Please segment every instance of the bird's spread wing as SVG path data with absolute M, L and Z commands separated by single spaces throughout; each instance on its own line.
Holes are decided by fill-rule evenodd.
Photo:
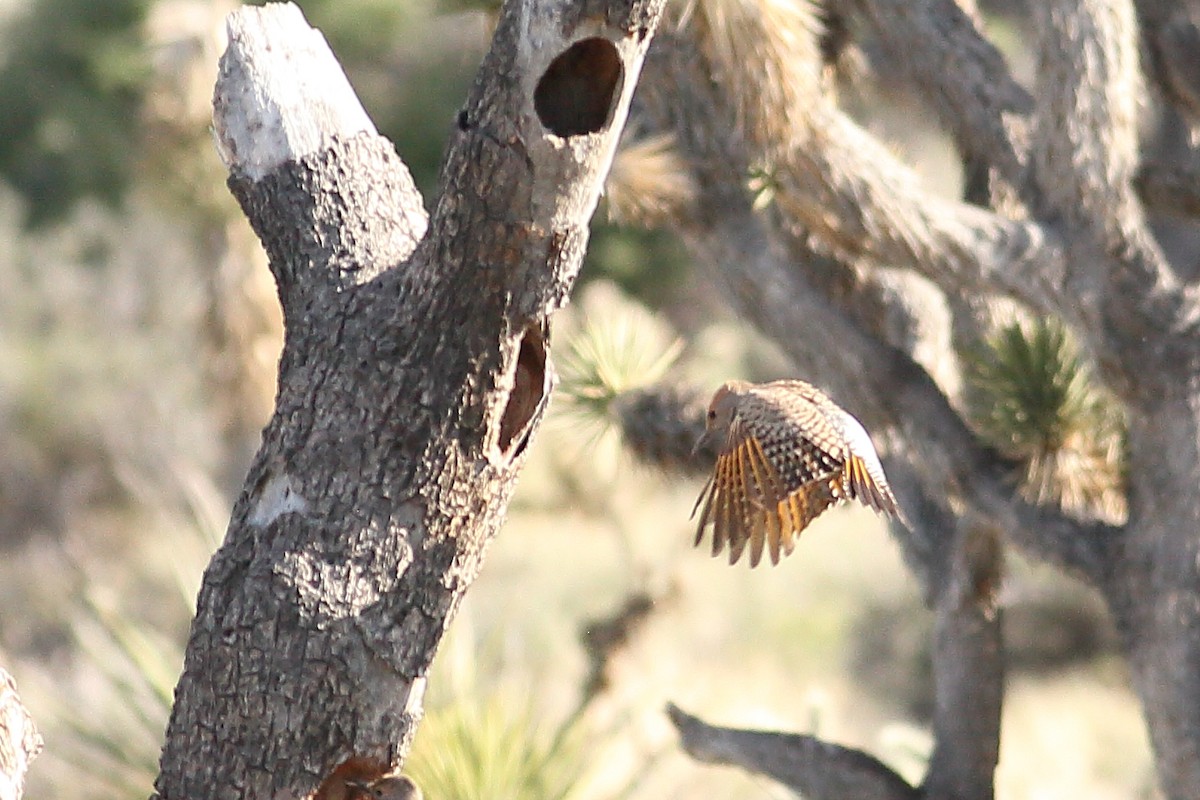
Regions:
M 740 450 L 744 452 L 744 458 L 748 471 L 745 482 L 751 488 L 752 518 L 754 524 L 750 529 L 751 566 L 755 566 L 761 558 L 764 544 L 768 546 L 773 563 L 778 563 L 784 524 L 780 516 L 780 509 L 785 506 L 786 496 L 777 472 L 768 462 L 757 438 L 748 437 L 745 444 Z
M 713 529 L 712 554 L 717 555 L 728 545 L 730 563 L 736 563 L 748 547 L 750 566 L 757 566 L 766 550 L 773 564 L 794 549 L 795 537 L 818 515 L 836 500 L 831 474 L 814 480 L 789 492 L 779 473 L 766 456 L 759 439 L 740 430 L 735 430 L 718 456 L 713 476 L 701 493 L 693 510 L 701 509 L 694 543 L 700 544 L 707 526 L 711 523 Z
M 692 513 L 701 508 L 695 542 L 699 545 L 708 526 L 713 526 L 712 551 L 714 557 L 728 546 L 730 563 L 736 563 L 748 548 L 750 565 L 756 566 L 767 551 L 773 564 L 793 550 L 796 536 L 819 515 L 836 503 L 856 499 L 875 510 L 903 520 L 869 435 L 859 422 L 813 386 L 797 381 L 784 381 L 758 386 L 723 386 L 714 397 L 714 405 L 737 401 L 737 414 L 730 420 L 725 443 L 718 456 L 713 476 L 702 492 Z
M 754 486 L 754 468 L 749 461 L 753 458 L 747 452 L 748 438 L 738 435 L 732 435 L 718 456 L 713 475 L 697 500 L 696 508 L 701 508 L 695 541 L 697 546 L 702 542 L 705 529 L 712 523 L 712 555 L 717 555 L 728 545 L 735 561 L 744 549 L 755 526 L 753 510 L 759 493 Z
M 845 484 L 849 495 L 878 512 L 902 518 L 871 439 L 861 424 L 850 414 L 843 412 L 842 422 L 843 430 L 849 452 L 845 467 Z
M 854 455 L 846 464 L 846 477 L 850 495 L 874 510 L 895 517 L 900 517 L 894 497 L 886 481 L 877 479 L 869 465 L 860 456 Z M 882 470 L 878 473 L 882 477 Z

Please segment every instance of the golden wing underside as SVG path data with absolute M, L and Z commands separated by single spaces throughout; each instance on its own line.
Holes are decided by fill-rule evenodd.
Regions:
M 878 481 L 863 459 L 853 454 L 845 466 L 846 479 L 850 496 L 858 499 L 864 504 L 878 512 L 900 518 L 900 514 L 893 495 L 885 480 L 881 475 Z
M 839 499 L 841 476 L 835 472 L 821 476 L 789 492 L 777 472 L 766 457 L 758 439 L 750 435 L 718 456 L 714 474 L 697 500 L 696 508 L 701 508 L 695 543 L 700 545 L 706 526 L 713 525 L 712 553 L 715 557 L 728 545 L 731 564 L 736 563 L 749 545 L 750 567 L 758 565 L 765 549 L 770 555 L 771 563 L 777 564 L 781 556 L 792 553 L 796 538 L 810 522 Z

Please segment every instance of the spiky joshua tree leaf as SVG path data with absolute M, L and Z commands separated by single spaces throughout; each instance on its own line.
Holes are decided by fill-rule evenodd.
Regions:
M 1022 464 L 1021 482 L 1024 494 L 1034 502 L 1053 502 L 1070 511 L 1115 520 L 1122 518 L 1125 512 L 1122 475 L 1122 443 L 1124 422 L 1116 400 L 1098 386 L 1065 327 L 1057 320 L 1041 319 L 1026 323 L 1015 322 L 998 329 L 966 365 L 968 413 L 977 431 L 994 447 Z

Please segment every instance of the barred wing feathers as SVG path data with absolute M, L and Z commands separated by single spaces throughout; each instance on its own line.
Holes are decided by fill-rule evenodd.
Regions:
M 863 426 L 852 415 L 840 410 L 842 417 L 843 432 L 849 455 L 845 468 L 846 481 L 849 497 L 857 499 L 865 505 L 880 513 L 899 518 L 901 516 L 873 444 Z
M 728 546 L 730 563 L 737 563 L 748 547 L 750 566 L 758 566 L 765 551 L 774 564 L 794 550 L 796 536 L 814 519 L 837 500 L 836 473 L 829 471 L 792 490 L 767 456 L 761 441 L 740 426 L 719 455 L 714 474 L 697 501 L 696 508 L 701 508 L 695 542 L 701 544 L 706 527 L 712 524 L 712 553 L 715 557 Z
M 701 544 L 706 527 L 712 526 L 712 553 L 715 557 L 728 546 L 730 563 L 736 563 L 748 548 L 751 568 L 757 565 L 766 551 L 774 565 L 794 549 L 796 537 L 819 515 L 838 502 L 856 499 L 878 512 L 899 517 L 899 511 L 873 445 L 863 425 L 813 386 L 799 381 L 782 381 L 749 388 L 739 399 L 738 414 L 729 429 L 727 439 L 718 456 L 713 476 L 702 491 L 693 510 L 700 509 L 695 544 Z

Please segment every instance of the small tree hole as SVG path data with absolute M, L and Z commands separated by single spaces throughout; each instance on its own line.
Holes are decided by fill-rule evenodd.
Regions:
M 601 38 L 588 38 L 575 43 L 554 59 L 540 79 L 534 93 L 535 110 L 543 126 L 559 137 L 564 137 L 593 133 L 601 130 L 608 124 L 614 102 L 622 89 L 623 65 L 615 47 L 609 40 Z
M 521 340 L 514 377 L 514 384 L 501 418 L 499 440 L 500 451 L 507 457 L 519 455 L 527 441 L 529 424 L 544 398 L 546 383 L 546 352 L 544 339 L 536 326 L 530 325 Z

